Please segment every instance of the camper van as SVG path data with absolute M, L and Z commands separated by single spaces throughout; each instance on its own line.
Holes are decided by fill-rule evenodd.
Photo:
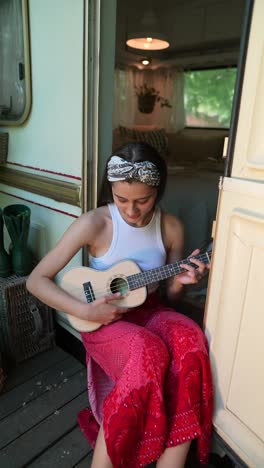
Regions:
M 97 206 L 97 198 L 106 158 L 121 144 L 130 141 L 145 141 L 155 147 L 165 158 L 168 166 L 168 182 L 162 206 L 180 218 L 185 226 L 185 257 L 196 248 L 204 248 L 211 243 L 213 252 L 210 273 L 200 284 L 187 288 L 180 302 L 180 309 L 204 328 L 209 344 L 215 396 L 212 451 L 236 466 L 260 468 L 264 467 L 264 412 L 263 395 L 264 383 L 263 356 L 264 303 L 262 296 L 264 281 L 264 141 L 262 126 L 264 119 L 264 0 L 177 0 L 149 1 L 131 0 L 0 0 L 0 208 L 15 204 L 26 205 L 30 210 L 29 246 L 35 260 L 39 260 L 54 246 L 74 220 L 84 212 Z M 57 346 L 83 359 L 80 333 L 71 324 L 66 314 L 59 310 L 54 312 Z M 68 270 L 90 264 L 86 249 L 78 253 L 56 279 L 59 283 Z M 153 50 L 151 40 L 142 45 L 142 37 L 156 37 L 162 48 Z M 9 233 L 4 229 L 4 240 L 6 251 L 10 243 Z M 48 466 L 76 466 L 52 463 Z

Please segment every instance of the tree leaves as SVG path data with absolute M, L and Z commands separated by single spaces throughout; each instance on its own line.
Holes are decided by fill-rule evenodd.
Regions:
M 184 72 L 184 101 L 187 120 L 189 115 L 195 116 L 202 121 L 208 121 L 208 126 L 229 127 L 234 93 L 237 69 L 235 68 L 225 68 L 221 69 L 215 69 Z

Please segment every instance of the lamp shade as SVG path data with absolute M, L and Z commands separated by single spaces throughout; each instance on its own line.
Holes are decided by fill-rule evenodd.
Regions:
M 126 43 L 129 47 L 136 49 L 148 51 L 159 50 L 165 49 L 169 47 L 169 43 L 164 35 L 159 32 L 160 30 L 157 18 L 157 16 L 152 9 L 148 9 L 143 15 L 139 23 L 139 29 L 141 32 L 128 31 Z
M 141 32 L 138 32 L 129 34 L 126 42 L 127 46 L 131 47 L 131 48 L 143 50 L 147 51 L 148 50 L 160 50 L 168 48 L 170 44 L 169 43 L 166 39 L 165 37 L 158 33 L 153 33 L 150 35 L 146 36 L 146 31 L 145 33 Z

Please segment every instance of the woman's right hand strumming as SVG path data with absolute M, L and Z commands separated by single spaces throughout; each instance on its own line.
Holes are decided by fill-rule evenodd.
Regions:
M 81 316 L 79 318 L 86 320 L 95 322 L 99 323 L 103 325 L 107 325 L 118 320 L 122 318 L 122 316 L 126 313 L 128 309 L 124 307 L 120 307 L 115 304 L 112 304 L 112 301 L 116 301 L 122 297 L 120 293 L 115 293 L 98 299 L 93 302 L 88 304 L 84 304 L 85 306 Z

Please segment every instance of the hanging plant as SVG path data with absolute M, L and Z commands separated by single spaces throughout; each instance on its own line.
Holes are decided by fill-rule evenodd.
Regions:
M 140 112 L 145 113 L 151 113 L 153 110 L 156 102 L 160 104 L 161 107 L 167 107 L 171 108 L 172 106 L 167 99 L 161 96 L 160 95 L 160 91 L 159 91 L 153 87 L 149 87 L 145 82 L 144 84 L 139 86 L 135 86 L 136 91 L 136 95 L 138 99 L 138 108 Z

